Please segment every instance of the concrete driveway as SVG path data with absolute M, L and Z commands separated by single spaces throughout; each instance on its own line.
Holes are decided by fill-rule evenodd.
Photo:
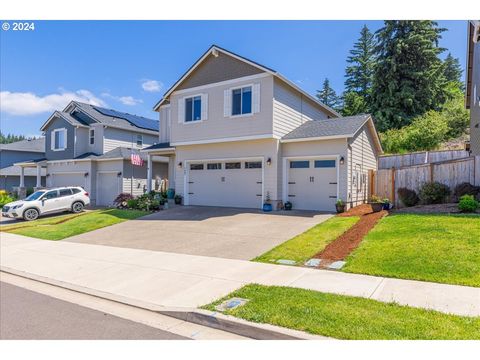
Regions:
M 129 221 L 66 239 L 65 241 L 169 252 L 196 255 L 249 260 L 265 252 L 313 226 L 326 220 L 333 215 L 304 211 L 296 211 L 264 213 L 260 211 L 229 208 L 190 206 L 179 206 L 134 220 Z

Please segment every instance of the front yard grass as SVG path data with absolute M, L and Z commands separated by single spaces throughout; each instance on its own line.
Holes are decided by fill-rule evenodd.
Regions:
M 40 219 L 29 222 L 24 222 L 1 227 L 0 230 L 3 231 L 26 236 L 49 240 L 58 240 L 88 232 L 101 228 L 119 223 L 128 220 L 134 219 L 149 214 L 143 211 L 133 210 L 106 209 L 108 210 L 99 210 L 77 214 L 71 214 L 58 217 Z
M 393 214 L 382 219 L 376 226 L 365 238 L 357 249 L 347 258 L 347 262 L 343 270 L 348 272 L 445 283 L 480 287 L 480 216 L 476 215 Z
M 334 217 L 313 227 L 305 232 L 283 243 L 254 259 L 252 261 L 265 262 L 270 263 L 280 259 L 294 260 L 298 264 L 302 265 L 306 261 L 316 254 L 321 251 L 330 243 L 356 223 L 360 217 L 353 216 L 351 217 Z
M 236 291 L 226 297 L 203 307 L 209 310 L 215 311 L 215 306 L 225 300 L 234 296 L 250 300 L 244 305 L 224 313 L 257 323 L 266 323 L 339 339 L 480 339 L 480 318 L 464 317 L 389 303 L 384 303 L 369 299 L 324 293 L 308 290 L 284 287 L 255 285 L 251 284 Z

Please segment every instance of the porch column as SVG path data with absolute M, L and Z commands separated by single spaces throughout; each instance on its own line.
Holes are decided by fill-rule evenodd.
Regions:
M 36 168 L 36 186 L 37 188 L 41 188 L 42 187 L 41 180 L 41 171 L 42 167 L 41 165 L 37 165 Z
M 20 166 L 21 171 L 20 176 L 20 182 L 19 187 L 25 187 L 24 178 L 24 167 L 22 166 Z
M 176 159 L 175 155 L 171 155 L 170 157 L 169 155 L 168 170 L 168 180 L 169 182 L 168 187 L 174 189 L 175 189 L 175 181 L 176 163 Z
M 152 189 L 152 175 L 153 169 L 152 160 L 152 156 L 151 154 L 147 154 L 147 192 L 150 192 Z

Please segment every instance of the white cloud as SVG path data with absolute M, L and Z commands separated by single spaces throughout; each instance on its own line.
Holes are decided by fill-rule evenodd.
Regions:
M 163 86 L 164 85 L 160 82 L 156 80 L 144 79 L 141 85 L 144 91 L 149 92 L 159 92 Z
M 31 92 L 20 92 L 0 91 L 0 97 L 1 111 L 11 115 L 32 115 L 49 112 L 52 112 L 56 110 L 62 110 L 72 100 L 83 102 L 98 106 L 106 106 L 105 102 L 96 96 L 92 92 L 82 89 L 74 92 L 68 91 L 41 96 L 35 94 Z
M 131 96 L 115 96 L 109 93 L 102 93 L 101 96 L 104 97 L 112 99 L 116 101 L 120 102 L 125 105 L 132 106 L 136 105 L 140 103 L 144 103 L 142 99 L 137 99 Z

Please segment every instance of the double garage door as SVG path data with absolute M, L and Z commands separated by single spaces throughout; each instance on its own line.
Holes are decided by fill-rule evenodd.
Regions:
M 296 159 L 287 161 L 287 171 L 288 175 L 287 194 L 288 199 L 292 204 L 294 209 L 329 211 L 334 211 L 337 198 L 337 165 L 335 159 L 320 159 Z
M 61 187 L 78 186 L 85 187 L 85 180 L 84 173 L 52 173 L 49 187 Z
M 204 161 L 188 162 L 187 180 L 188 199 L 190 205 L 221 206 L 227 207 L 258 208 L 262 206 L 262 174 L 263 160 L 230 160 L 226 161 Z

